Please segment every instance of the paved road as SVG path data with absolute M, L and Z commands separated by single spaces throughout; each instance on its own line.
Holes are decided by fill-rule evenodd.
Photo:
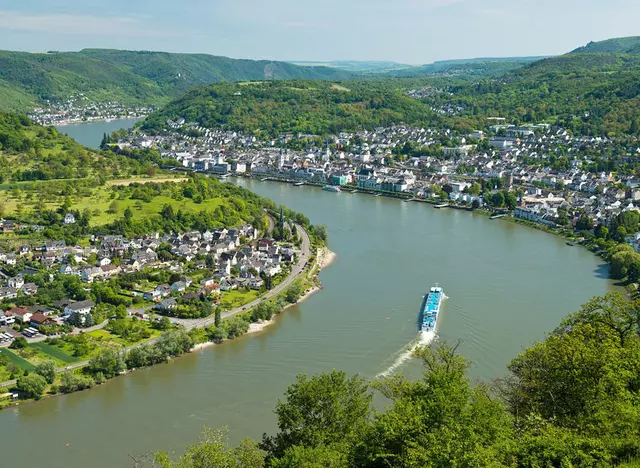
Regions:
M 257 305 L 263 300 L 274 296 L 285 290 L 288 286 L 294 282 L 303 271 L 311 255 L 311 243 L 310 238 L 307 232 L 303 227 L 296 224 L 296 229 L 302 240 L 301 249 L 301 253 L 296 264 L 292 268 L 292 270 L 285 280 L 261 297 L 241 307 L 222 313 L 220 318 L 228 318 L 243 312 Z M 172 322 L 182 325 L 188 330 L 209 326 L 214 324 L 215 320 L 215 316 L 211 316 L 203 319 L 187 319 L 171 318 Z M 64 368 L 59 368 L 56 373 L 60 373 L 87 366 L 90 362 L 87 360 L 70 365 Z M 159 338 L 157 338 L 141 343 L 126 348 L 126 351 L 148 344 L 154 343 Z M 12 387 L 16 384 L 16 380 L 0 383 L 0 388 Z M 104 322 L 88 330 L 98 329 L 105 326 L 107 322 Z M 142 311 L 146 309 L 139 309 Z

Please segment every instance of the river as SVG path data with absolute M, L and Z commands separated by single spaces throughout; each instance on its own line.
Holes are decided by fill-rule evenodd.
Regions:
M 182 451 L 187 444 L 196 440 L 204 425 L 215 428 L 228 426 L 233 442 L 244 436 L 258 437 L 275 428 L 274 405 L 297 373 L 314 373 L 337 368 L 372 379 L 401 361 L 396 370 L 417 378 L 421 369 L 416 361 L 403 359 L 404 352 L 417 336 L 416 324 L 423 293 L 438 281 L 449 298 L 444 302 L 437 340 L 460 344 L 459 350 L 473 362 L 469 376 L 486 380 L 502 375 L 509 360 L 528 345 L 544 337 L 567 314 L 592 297 L 612 289 L 604 262 L 581 247 L 570 247 L 553 235 L 501 220 L 490 220 L 483 215 L 448 209 L 438 210 L 429 205 L 358 194 L 324 192 L 317 188 L 241 179 L 235 182 L 305 214 L 315 223 L 326 224 L 337 260 L 320 275 L 325 288 L 301 304 L 286 311 L 275 324 L 259 335 L 248 336 L 110 381 L 95 389 L 11 408 L 0 413 L 0 448 L 4 464 L 15 468 L 38 466 L 70 468 L 132 466 L 129 454 L 138 455 L 159 449 Z M 37 446 L 36 450 L 26 450 L 27 445 Z
M 116 120 L 86 123 L 78 123 L 55 126 L 60 133 L 65 133 L 70 136 L 83 145 L 95 149 L 99 148 L 101 142 L 104 134 L 110 134 L 117 130 L 125 128 L 133 128 L 134 124 L 141 119 L 116 119 Z

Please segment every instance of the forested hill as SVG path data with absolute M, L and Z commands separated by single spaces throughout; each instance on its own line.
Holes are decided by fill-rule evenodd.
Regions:
M 95 178 L 104 180 L 113 177 L 121 177 L 145 172 L 151 164 L 109 153 L 108 155 L 85 148 L 70 137 L 58 133 L 55 128 L 33 124 L 26 116 L 0 112 L 0 184 L 14 182 L 65 179 L 76 179 Z
M 615 53 L 636 54 L 640 54 L 640 36 L 614 38 L 596 42 L 590 42 L 585 46 L 576 49 L 571 53 Z
M 209 128 L 221 127 L 238 131 L 252 132 L 265 136 L 275 136 L 285 133 L 299 133 L 321 135 L 343 131 L 355 131 L 400 123 L 413 124 L 435 123 L 439 118 L 426 105 L 409 97 L 391 81 L 347 81 L 336 83 L 325 81 L 312 81 L 296 80 L 241 84 L 222 83 L 198 87 L 147 118 L 142 126 L 146 131 L 157 132 L 166 126 L 167 121 L 182 118 Z
M 200 54 L 183 54 L 156 52 L 86 49 L 78 52 L 26 53 L 22 52 L 0 51 L 0 110 L 26 111 L 44 99 L 64 99 L 82 92 L 87 98 L 99 101 L 116 100 L 126 103 L 145 104 L 162 104 L 199 84 L 226 81 L 303 78 L 308 79 L 339 79 L 351 77 L 351 73 L 327 67 L 304 67 L 282 62 L 243 60 Z
M 466 83 L 452 83 L 448 89 L 452 94 L 439 94 L 426 99 L 427 103 L 437 107 L 447 104 L 453 104 L 464 109 L 459 116 L 467 118 L 466 124 L 481 125 L 487 116 L 503 116 L 513 123 L 534 123 L 539 122 L 558 123 L 578 134 L 613 136 L 637 131 L 640 117 L 640 55 L 599 52 L 576 52 L 534 62 L 516 70 L 511 71 L 499 77 L 488 78 Z
M 434 75 L 461 78 L 476 79 L 484 77 L 496 77 L 501 76 L 508 72 L 519 69 L 524 66 L 543 58 L 544 57 L 514 57 L 510 58 L 481 58 L 438 61 L 421 66 L 407 67 L 389 72 L 390 75 L 399 76 L 409 76 Z

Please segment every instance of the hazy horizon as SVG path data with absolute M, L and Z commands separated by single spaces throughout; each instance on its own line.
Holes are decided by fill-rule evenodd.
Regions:
M 99 48 L 211 54 L 236 58 L 274 60 L 294 62 L 367 61 L 384 61 L 416 65 L 442 60 L 560 55 L 592 41 L 640 34 L 640 29 L 635 20 L 640 14 L 640 3 L 629 0 L 609 0 L 606 5 L 596 0 L 529 1 L 487 0 L 480 3 L 472 0 L 397 0 L 393 2 L 378 0 L 326 0 L 320 4 L 305 5 L 294 0 L 275 0 L 268 2 L 253 0 L 218 1 L 190 0 L 178 4 L 161 0 L 153 0 L 99 2 L 95 0 L 33 0 L 28 3 L 0 9 L 0 43 L 3 49 L 33 52 L 60 51 L 75 51 L 87 48 Z

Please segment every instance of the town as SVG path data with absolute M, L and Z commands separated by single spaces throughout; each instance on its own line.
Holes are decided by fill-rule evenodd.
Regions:
M 103 101 L 97 102 L 89 100 L 82 94 L 70 97 L 65 101 L 46 101 L 45 106 L 34 109 L 29 115 L 30 119 L 39 124 L 48 126 L 51 125 L 63 125 L 75 123 L 83 123 L 99 121 L 108 121 L 116 119 L 134 119 L 143 118 L 155 110 L 154 106 L 128 106 L 116 101 Z
M 616 166 L 635 160 L 640 153 L 640 146 L 636 140 L 620 141 L 603 137 L 572 136 L 568 130 L 547 124 L 511 126 L 501 118 L 492 118 L 486 131 L 473 131 L 466 135 L 456 135 L 449 129 L 418 128 L 401 125 L 354 133 L 342 133 L 323 139 L 313 135 L 289 134 L 264 142 L 237 132 L 206 128 L 181 120 L 167 122 L 166 131 L 159 135 L 146 135 L 136 131 L 112 145 L 122 148 L 156 148 L 164 158 L 174 160 L 177 169 L 211 173 L 224 177 L 232 174 L 274 178 L 369 191 L 443 201 L 453 205 L 494 210 L 509 209 L 515 218 L 549 226 L 576 227 L 582 230 L 609 224 L 612 218 L 625 211 L 636 210 L 635 202 L 640 200 L 640 178 L 631 172 L 627 174 Z M 637 239 L 629 240 L 637 250 Z

